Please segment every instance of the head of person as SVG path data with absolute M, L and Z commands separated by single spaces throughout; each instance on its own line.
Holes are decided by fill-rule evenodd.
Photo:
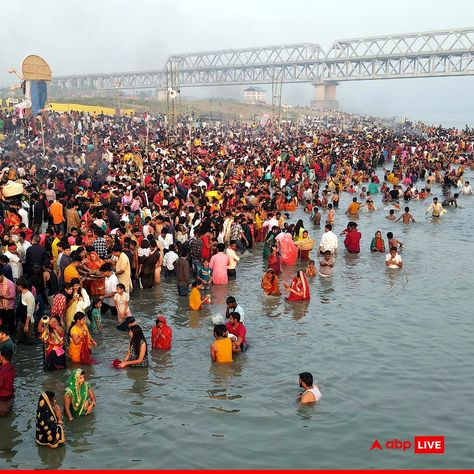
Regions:
M 438 198 L 436 197 L 434 197 L 433 200 L 433 202 L 437 203 L 438 202 Z
M 302 235 L 302 238 L 305 239 L 309 237 L 309 232 L 306 230 L 305 230 Z
M 82 312 L 76 312 L 73 319 L 74 323 L 74 325 L 80 326 L 84 326 L 86 323 L 86 315 Z
M 409 212 L 409 207 L 408 206 L 404 208 L 405 212 Z
M 86 379 L 86 376 L 85 371 L 81 370 L 82 369 L 77 369 L 79 373 L 79 376 L 77 377 L 77 381 L 79 385 L 85 384 L 84 383 Z
M 116 286 L 117 293 L 119 294 L 123 294 L 125 292 L 125 288 L 126 289 L 124 284 L 120 283 Z
M 21 277 L 17 279 L 16 285 L 17 287 L 20 292 L 28 291 L 31 290 L 32 287 L 30 282 L 24 277 Z
M 396 254 L 397 252 L 397 248 L 393 246 L 391 247 L 390 248 L 390 253 L 392 256 Z
M 331 252 L 330 250 L 326 250 L 325 249 L 324 254 L 325 259 L 329 259 L 331 256 Z
M 327 232 L 332 231 L 332 225 L 330 224 L 326 224 L 325 227 L 325 231 Z
M 135 318 L 131 316 L 129 316 L 125 318 L 125 323 L 127 326 L 127 328 L 134 327 L 132 326 L 137 326 L 137 323 Z
M 382 234 L 380 230 L 377 230 L 375 233 L 375 237 L 378 238 L 382 238 Z
M 312 387 L 313 385 L 313 377 L 311 373 L 307 372 L 304 372 L 299 374 L 299 386 L 302 388 Z
M 217 251 L 220 252 L 224 252 L 225 250 L 225 244 L 223 243 L 218 243 L 217 246 Z
M 0 350 L 0 361 L 1 365 L 7 364 L 11 362 L 13 356 L 13 352 L 11 348 L 9 347 L 2 347 Z
M 133 326 L 128 327 L 128 332 L 130 339 L 130 345 L 133 346 L 135 351 L 137 355 L 140 353 L 140 347 L 142 343 L 142 340 L 146 342 L 145 337 L 142 330 L 140 326 L 136 325 L 131 325 Z
M 240 323 L 241 317 L 239 313 L 234 311 L 229 314 L 229 321 L 233 326 L 235 325 L 239 325 Z
M 395 212 L 392 208 L 389 212 L 390 215 L 393 216 Z
M 8 244 L 8 251 L 11 253 L 16 254 L 18 251 L 17 245 L 15 243 L 12 243 Z
M 167 324 L 165 316 L 161 315 L 158 315 L 156 319 L 155 324 L 157 327 L 162 328 Z
M 386 235 L 388 239 L 392 239 L 393 238 L 393 234 L 392 232 L 388 232 Z
M 5 340 L 7 339 L 9 335 L 8 332 L 7 327 L 2 325 L 1 327 L 0 325 L 0 342 Z
M 112 248 L 112 253 L 113 255 L 119 257 L 122 251 L 122 247 L 118 244 L 114 244 L 114 246 Z
M 228 298 L 227 296 L 226 302 L 227 308 L 233 309 L 237 307 L 237 305 L 236 298 L 233 296 L 229 296 Z
M 223 324 L 219 324 L 214 326 L 214 330 L 213 330 L 215 339 L 216 338 L 221 338 L 226 337 L 228 332 L 227 327 Z
M 112 274 L 113 273 L 112 269 L 112 265 L 109 263 L 104 263 L 100 268 L 100 272 L 106 277 L 110 277 Z

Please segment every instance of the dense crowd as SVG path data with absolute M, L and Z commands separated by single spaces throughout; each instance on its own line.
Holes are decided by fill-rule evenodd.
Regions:
M 22 358 L 21 343 L 44 345 L 44 370 L 66 369 L 66 354 L 72 363 L 94 364 L 91 351 L 97 344 L 93 336 L 104 330 L 102 317 L 110 312 L 117 317 L 117 328 L 129 331 L 130 343 L 124 357 L 113 362 L 116 367 L 148 367 L 148 343 L 130 308 L 133 294 L 160 284 L 162 278 L 176 280 L 178 297 L 189 298 L 190 310 L 196 311 L 213 302 L 210 294 L 202 294 L 213 285 L 225 285 L 236 276 L 239 259 L 260 242 L 269 267 L 262 278 L 262 290 L 269 295 L 281 295 L 278 279 L 282 265 L 293 266 L 298 258 L 308 261 L 308 267 L 282 286 L 289 301 L 310 299 L 308 277 L 331 277 L 338 248 L 337 237 L 332 228 L 342 192 L 354 196 L 346 212 L 350 221 L 343 233 L 348 252 L 360 252 L 357 218 L 362 207 L 375 212 L 374 195 L 382 195 L 382 202 L 401 208 L 399 203 L 428 198 L 432 185 L 439 183 L 445 195 L 444 206 L 455 204 L 457 195 L 473 193 L 463 174 L 467 166 L 474 170 L 474 136 L 468 132 L 410 123 L 396 124 L 339 112 L 329 112 L 301 118 L 297 123 L 204 123 L 197 127 L 190 116 L 179 117 L 176 128 L 169 129 L 164 118 L 148 116 L 116 117 L 78 113 L 48 114 L 37 128 L 12 114 L 0 114 L 0 343 L 1 351 L 0 398 L 2 415 L 10 412 L 13 402 L 13 379 L 12 352 Z M 211 360 L 231 363 L 233 354 L 247 350 L 244 309 L 229 295 L 225 320 L 215 325 Z M 79 368 L 71 374 L 65 396 L 65 412 L 69 419 L 92 412 L 96 398 Z M 37 442 L 51 445 L 64 439 L 60 412 L 51 393 L 42 392 L 37 413 L 55 417 L 59 426 L 53 442 L 38 428 Z M 159 314 L 152 334 L 151 349 L 169 350 L 173 333 L 165 317 Z M 325 231 L 318 246 L 301 220 L 291 223 L 291 213 L 301 207 L 318 227 L 325 212 Z M 387 267 L 401 269 L 400 241 L 388 237 Z M 300 375 L 305 401 L 315 401 L 321 396 L 308 372 Z M 371 251 L 386 252 L 380 232 L 372 240 Z M 430 207 L 433 217 L 439 217 L 441 210 L 436 200 Z M 414 220 L 407 209 L 402 222 Z

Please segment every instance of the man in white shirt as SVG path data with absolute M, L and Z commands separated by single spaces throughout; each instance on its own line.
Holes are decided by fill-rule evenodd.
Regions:
M 232 240 L 227 248 L 225 252 L 226 254 L 229 258 L 230 262 L 227 268 L 227 274 L 229 279 L 235 279 L 236 277 L 236 267 L 237 263 L 240 259 L 236 252 L 237 248 L 236 240 Z
M 397 249 L 396 247 L 391 247 L 390 249 L 390 253 L 386 255 L 385 262 L 387 267 L 393 269 L 401 269 L 403 265 L 402 257 L 398 254 Z
M 279 220 L 274 217 L 273 214 L 269 213 L 268 216 L 268 218 L 262 225 L 263 228 L 267 228 L 267 232 L 271 231 L 272 230 L 274 226 L 279 226 Z
M 12 274 L 14 282 L 23 275 L 23 271 L 22 264 L 18 250 L 17 245 L 13 243 L 8 245 L 8 250 L 3 254 L 9 258 L 9 263 L 12 270 Z
M 337 253 L 338 243 L 338 239 L 336 235 L 332 230 L 332 224 L 325 224 L 325 231 L 322 236 L 321 241 L 319 247 L 319 253 L 323 253 L 328 249 L 331 253 L 333 255 Z
M 158 236 L 158 240 L 162 245 L 164 249 L 168 249 L 171 247 L 169 246 L 173 244 L 173 238 L 172 234 L 168 233 L 166 229 L 164 228 L 163 228 L 159 237 Z
M 163 265 L 165 268 L 165 276 L 171 276 L 175 275 L 174 267 L 174 263 L 179 257 L 177 253 L 175 251 L 175 247 L 172 243 L 169 247 L 169 251 L 165 253 L 163 259 Z
M 472 188 L 469 182 L 470 181 L 465 181 L 465 182 L 462 188 L 462 191 L 461 191 L 463 195 L 468 195 L 472 194 Z
M 101 266 L 100 270 L 105 277 L 105 295 L 100 297 L 103 303 L 101 307 L 101 314 L 105 315 L 110 308 L 113 316 L 117 316 L 117 311 L 115 307 L 115 302 L 114 297 L 117 290 L 117 286 L 119 283 L 119 281 L 112 269 L 112 265 L 110 263 L 106 263 Z

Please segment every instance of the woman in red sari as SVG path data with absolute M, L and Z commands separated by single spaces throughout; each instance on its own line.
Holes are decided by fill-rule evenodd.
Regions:
M 310 292 L 308 282 L 305 275 L 302 271 L 298 271 L 290 286 L 286 282 L 284 285 L 285 289 L 290 292 L 286 299 L 289 301 L 310 300 Z
M 172 333 L 172 329 L 167 324 L 166 318 L 160 314 L 156 320 L 156 325 L 152 329 L 151 342 L 152 340 L 152 349 L 168 350 L 171 349 Z
M 275 275 L 279 275 L 281 272 L 281 260 L 280 255 L 278 251 L 278 247 L 275 243 L 272 247 L 271 252 L 268 258 L 268 269 L 272 269 L 274 271 Z

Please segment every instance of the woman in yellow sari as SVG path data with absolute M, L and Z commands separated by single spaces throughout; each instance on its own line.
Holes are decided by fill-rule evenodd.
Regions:
M 308 231 L 303 229 L 302 235 L 300 240 L 295 241 L 295 245 L 298 247 L 299 255 L 302 260 L 309 260 L 309 254 L 313 248 L 315 243 L 315 241 L 311 239 L 310 239 Z

